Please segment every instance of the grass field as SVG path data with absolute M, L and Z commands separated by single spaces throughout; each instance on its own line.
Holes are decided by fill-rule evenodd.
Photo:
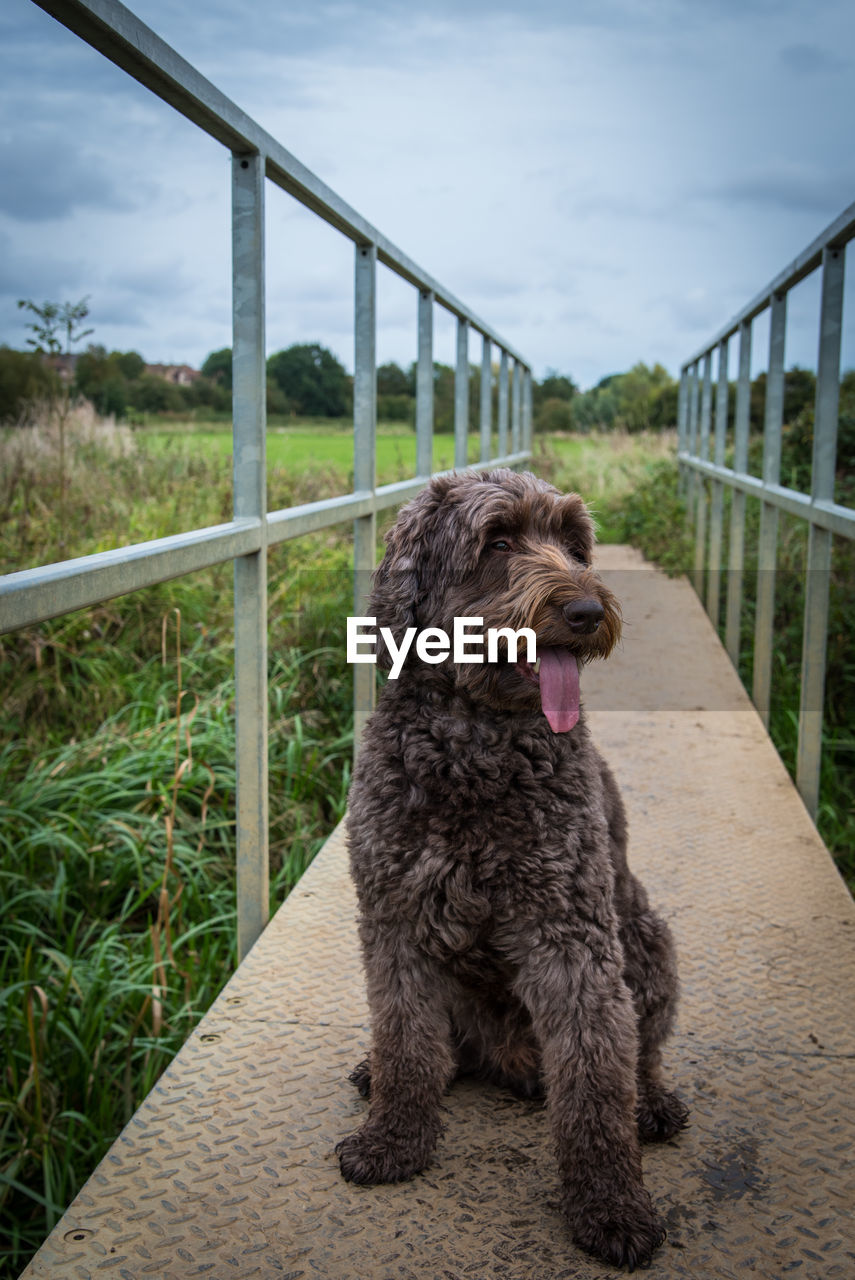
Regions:
M 624 493 L 632 492 L 644 478 L 646 469 L 658 461 L 673 457 L 676 441 L 674 432 L 575 436 L 553 435 L 535 438 L 535 469 L 555 475 L 564 486 L 579 489 L 604 522 L 599 536 L 610 539 L 606 510 Z M 270 428 L 267 440 L 267 458 L 269 469 L 302 474 L 332 470 L 352 481 L 352 431 L 336 421 Z M 212 458 L 231 459 L 232 441 L 230 429 L 222 424 L 178 423 L 166 430 L 159 428 L 138 429 L 135 434 L 142 447 L 161 457 L 183 457 L 199 451 Z M 413 430 L 405 424 L 383 423 L 377 428 L 377 483 L 389 483 L 411 477 L 415 472 L 416 442 Z M 437 432 L 433 444 L 433 469 L 450 469 L 454 464 L 454 436 Z M 480 445 L 474 434 L 469 438 L 469 462 L 478 461 Z M 497 436 L 493 435 L 493 449 L 497 449 Z
M 231 565 L 218 567 L 0 638 L 0 678 L 4 692 L 0 749 L 0 1061 L 0 1280 L 14 1278 L 220 989 L 234 965 L 234 801 Z M 0 435 L 0 560 L 7 571 L 225 521 L 231 517 L 231 436 L 226 426 L 174 424 L 130 430 L 81 415 L 68 428 L 66 472 L 60 475 L 55 434 L 46 428 Z M 342 620 L 351 609 L 351 533 L 348 525 L 279 546 L 269 553 L 271 904 L 279 904 L 345 808 L 352 745 L 350 672 L 343 659 Z M 533 470 L 590 500 L 604 541 L 633 541 L 672 570 L 686 569 L 692 557 L 674 481 L 673 436 L 614 435 L 537 439 Z M 348 491 L 352 485 L 350 432 L 300 423 L 269 434 L 268 497 L 271 510 Z M 851 732 L 830 733 L 821 828 L 845 859 L 855 843 L 850 784 L 837 785 L 836 764 L 852 749 Z M 778 748 L 793 754 L 792 698 L 797 698 L 798 592 L 781 604 L 780 688 L 774 711 Z M 416 437 L 401 424 L 383 424 L 377 435 L 378 472 L 381 483 L 412 475 Z M 835 596 L 832 633 L 841 653 L 854 621 Z M 454 440 L 442 435 L 435 440 L 435 466 L 451 466 Z M 851 669 L 836 657 L 835 675 L 851 686 Z M 750 597 L 743 625 L 751 633 Z
M 340 419 L 328 422 L 320 420 L 315 423 L 269 427 L 267 439 L 267 460 L 270 467 L 304 471 L 333 468 L 346 476 L 352 475 L 353 447 L 352 428 L 342 426 Z M 232 451 L 231 429 L 221 424 L 179 424 L 167 430 L 152 428 L 136 429 L 136 435 L 147 448 L 169 455 L 188 449 L 201 449 L 215 457 L 230 458 Z M 379 484 L 411 477 L 415 472 L 416 440 L 414 432 L 405 424 L 388 423 L 380 425 L 377 438 L 377 470 Z M 454 436 L 449 434 L 437 434 L 434 439 L 434 469 L 448 469 L 454 466 Z M 478 443 L 474 437 L 470 440 L 469 461 L 475 461 L 478 456 Z

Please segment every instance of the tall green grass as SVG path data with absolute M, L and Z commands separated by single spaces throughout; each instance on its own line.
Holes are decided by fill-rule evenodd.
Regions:
M 230 565 L 178 580 L 0 638 L 0 681 L 4 690 L 0 752 L 0 1032 L 0 1276 L 16 1276 L 223 985 L 235 964 L 234 726 Z M 281 902 L 344 810 L 352 749 L 351 686 L 340 630 L 351 601 L 349 538 L 334 530 L 273 550 L 269 557 L 271 905 Z M 3 560 L 9 568 L 54 558 L 61 533 L 68 556 L 224 518 L 230 503 L 229 461 L 198 454 L 159 456 L 103 424 L 75 423 L 71 429 L 65 505 L 75 518 L 60 532 L 55 511 L 60 479 L 49 434 L 8 438 L 0 466 L 7 517 L 0 527 Z M 343 478 L 313 471 L 306 477 L 273 469 L 270 487 L 281 505 L 306 501 L 343 484 Z
M 15 1275 L 212 1001 L 233 968 L 235 927 L 233 682 L 228 646 L 209 647 L 203 634 L 191 632 L 189 652 L 180 655 L 180 618 L 168 615 L 167 656 L 153 655 L 138 672 L 139 692 L 91 733 L 32 755 L 32 745 L 13 740 L 0 753 L 0 922 L 4 943 L 0 964 L 3 1073 L 0 1100 L 0 1235 L 7 1242 L 6 1274 Z M 352 741 L 349 720 L 350 691 L 337 638 L 328 633 L 325 617 L 302 616 L 302 640 L 312 631 L 322 643 L 315 648 L 277 647 L 271 658 L 270 789 L 271 907 L 282 901 L 344 809 Z M 286 593 L 288 580 L 282 577 L 273 592 Z

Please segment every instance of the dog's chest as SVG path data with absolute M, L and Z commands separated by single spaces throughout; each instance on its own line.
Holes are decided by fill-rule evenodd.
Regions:
M 488 805 L 435 804 L 415 806 L 399 818 L 393 843 L 399 852 L 374 871 L 384 882 L 380 895 L 387 909 L 408 922 L 422 948 L 444 959 L 487 947 L 496 929 L 511 919 L 561 917 L 571 912 L 592 867 L 605 865 L 606 823 L 589 794 L 580 799 L 569 779 L 554 776 L 555 793 L 545 792 L 542 785 L 506 785 Z

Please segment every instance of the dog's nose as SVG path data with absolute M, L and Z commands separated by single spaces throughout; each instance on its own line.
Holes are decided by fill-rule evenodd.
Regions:
M 596 599 L 581 599 L 568 602 L 563 607 L 563 614 L 571 630 L 579 634 L 591 634 L 596 631 L 604 616 L 603 606 Z

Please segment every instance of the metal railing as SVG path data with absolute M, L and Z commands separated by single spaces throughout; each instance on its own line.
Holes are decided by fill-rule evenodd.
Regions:
M 778 522 L 781 510 L 809 523 L 806 569 L 796 783 L 808 810 L 815 817 L 818 809 L 832 545 L 832 535 L 855 539 L 855 510 L 834 502 L 845 256 L 847 243 L 855 237 L 855 203 L 843 213 L 682 368 L 679 401 L 679 465 L 688 492 L 689 512 L 695 528 L 694 586 L 702 596 L 706 577 L 706 608 L 716 627 L 720 616 L 725 485 L 732 489 L 725 611 L 725 645 L 738 670 L 744 577 L 747 497 L 760 499 L 752 698 L 767 728 L 770 712 Z M 780 484 L 785 377 L 784 367 L 788 292 L 817 269 L 822 273 L 811 485 L 809 495 Z M 769 310 L 769 342 L 764 415 L 762 477 L 748 474 L 749 449 L 752 321 Z M 739 338 L 732 466 L 726 466 L 728 418 L 728 347 L 734 336 Z M 716 382 L 712 377 L 714 351 L 718 356 Z
M 396 247 L 116 0 L 33 0 L 52 15 L 232 152 L 234 518 L 226 523 L 13 574 L 0 579 L 0 634 L 233 559 L 234 563 L 237 793 L 236 799 L 238 954 L 243 959 L 268 919 L 267 622 L 267 549 L 274 544 L 353 519 L 355 614 L 365 613 L 362 586 L 375 563 L 376 514 L 415 495 L 432 474 L 434 305 L 457 317 L 457 360 L 455 378 L 455 467 L 467 466 L 469 329 L 483 336 L 479 466 L 519 464 L 531 455 L 531 368 L 511 346 Z M 352 241 L 355 249 L 354 489 L 351 493 L 268 513 L 266 481 L 264 181 L 272 181 Z M 416 475 L 408 481 L 376 486 L 376 268 L 379 261 L 417 289 Z M 354 667 L 355 741 L 374 705 L 374 667 Z M 492 458 L 492 348 L 499 350 L 498 453 Z

